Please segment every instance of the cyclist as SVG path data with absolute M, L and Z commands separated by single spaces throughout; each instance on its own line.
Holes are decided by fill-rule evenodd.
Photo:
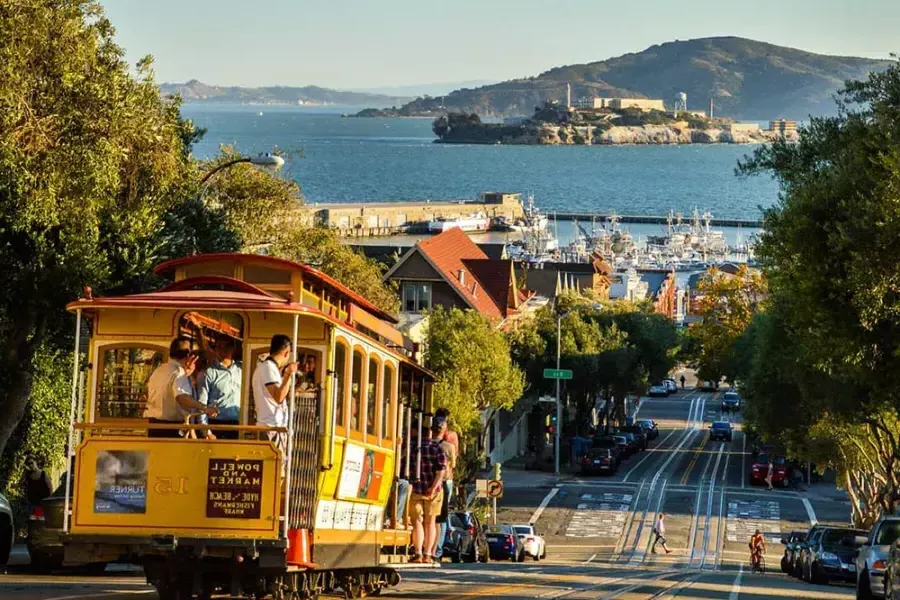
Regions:
M 766 553 L 766 548 L 765 539 L 758 528 L 751 537 L 749 542 L 751 567 L 757 570 L 761 570 L 762 555 Z

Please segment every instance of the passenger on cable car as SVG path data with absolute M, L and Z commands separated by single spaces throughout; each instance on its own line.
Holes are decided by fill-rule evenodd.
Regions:
M 314 390 L 317 384 L 316 379 L 316 357 L 309 353 L 302 362 L 301 373 L 298 384 L 298 387 L 302 390 Z
M 252 379 L 252 387 L 258 425 L 273 427 L 287 427 L 287 406 L 285 401 L 290 391 L 291 378 L 298 369 L 298 364 L 290 361 L 292 343 L 290 338 L 283 334 L 276 334 L 271 339 L 268 357 L 256 367 Z M 262 439 L 267 439 L 274 442 L 284 451 L 286 450 L 286 437 L 278 432 L 265 432 Z
M 182 410 L 195 409 L 213 417 L 218 413 L 216 407 L 207 407 L 194 399 L 190 376 L 196 368 L 197 356 L 191 349 L 191 339 L 180 335 L 170 343 L 169 354 L 169 361 L 156 368 L 148 380 L 148 395 L 145 413 L 151 424 L 163 424 L 178 425 L 183 423 Z M 177 427 L 171 429 L 151 429 L 148 433 L 148 437 L 180 437 Z
M 242 373 L 242 366 L 240 361 L 234 359 L 236 348 L 234 339 L 221 333 L 216 339 L 213 350 L 215 358 L 206 371 L 206 376 L 202 378 L 198 387 L 199 401 L 207 406 L 215 406 L 218 410 L 218 415 L 209 422 L 215 425 L 239 425 Z M 223 439 L 238 439 L 238 431 L 219 431 L 216 436 Z

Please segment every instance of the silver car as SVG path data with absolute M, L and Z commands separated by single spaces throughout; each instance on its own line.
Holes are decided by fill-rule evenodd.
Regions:
M 857 559 L 857 575 L 856 598 L 884 598 L 884 582 L 885 572 L 890 556 L 891 545 L 900 537 L 900 516 L 883 516 L 872 528 L 866 545 L 860 547 Z

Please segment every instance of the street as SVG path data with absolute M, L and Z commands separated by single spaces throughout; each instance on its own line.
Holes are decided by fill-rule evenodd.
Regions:
M 667 398 L 642 400 L 638 415 L 658 421 L 661 433 L 647 449 L 624 462 L 615 476 L 565 476 L 558 480 L 546 473 L 504 470 L 505 492 L 499 511 L 500 522 L 533 523 L 547 543 L 547 559 L 538 562 L 461 565 L 445 563 L 439 568 L 404 568 L 401 586 L 385 590 L 381 596 L 417 600 L 446 600 L 468 598 L 533 598 L 581 600 L 658 598 L 707 599 L 800 598 L 836 599 L 853 597 L 853 587 L 846 584 L 814 586 L 780 573 L 781 537 L 793 530 L 806 529 L 812 521 L 846 524 L 848 508 L 841 497 L 827 489 L 802 492 L 751 487 L 747 475 L 751 456 L 741 431 L 741 416 L 720 414 L 720 394 L 688 391 Z M 16 567 L 0 578 L 0 597 L 11 600 L 70 600 L 101 597 L 111 599 L 157 596 L 137 571 L 111 566 L 103 576 L 66 575 L 38 576 Z M 766 574 L 747 573 L 748 537 L 759 528 L 768 542 Z M 653 520 L 659 512 L 666 512 L 669 553 L 651 554 Z M 731 443 L 708 440 L 708 424 L 719 419 L 732 421 L 735 429 Z

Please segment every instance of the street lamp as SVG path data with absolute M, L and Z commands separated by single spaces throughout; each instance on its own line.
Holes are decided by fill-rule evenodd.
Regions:
M 220 171 L 239 163 L 249 163 L 255 165 L 277 169 L 284 165 L 285 160 L 281 157 L 271 153 L 262 153 L 254 157 L 243 156 L 227 161 L 217 166 L 206 174 L 199 183 L 202 185 L 214 175 Z

